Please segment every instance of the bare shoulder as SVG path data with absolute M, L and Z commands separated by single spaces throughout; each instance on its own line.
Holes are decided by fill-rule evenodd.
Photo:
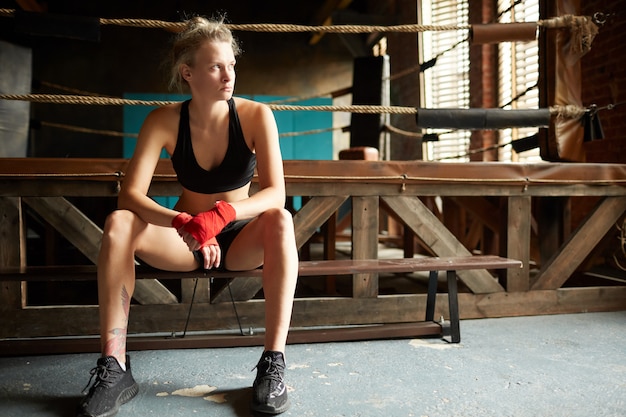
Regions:
M 275 119 L 272 110 L 266 104 L 243 98 L 236 97 L 235 100 L 237 111 L 243 132 L 250 149 L 258 151 L 260 145 L 278 141 L 278 131 Z
M 252 100 L 240 97 L 234 97 L 235 102 L 238 114 L 240 118 L 243 122 L 248 121 L 260 121 L 267 117 L 272 115 L 272 111 L 266 104 Z
M 152 110 L 145 119 L 141 129 L 140 136 L 148 136 L 159 142 L 164 146 L 171 146 L 173 140 L 174 141 L 178 131 L 180 116 L 181 103 L 172 103 Z
M 144 121 L 139 134 L 138 148 L 155 149 L 160 149 L 165 148 L 170 155 L 173 152 L 176 142 L 180 117 L 181 103 L 172 103 L 155 109 L 150 112 Z
M 162 128 L 166 128 L 173 125 L 177 127 L 178 125 L 182 103 L 177 102 L 163 106 L 157 108 L 151 111 L 146 118 L 145 124 L 157 125 Z

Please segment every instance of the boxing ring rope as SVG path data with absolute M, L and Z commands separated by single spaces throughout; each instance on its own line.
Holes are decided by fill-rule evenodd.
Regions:
M 575 42 L 572 42 L 572 49 L 576 50 L 585 51 L 589 49 L 598 29 L 592 18 L 588 16 L 565 15 L 533 22 L 471 25 L 431 25 L 409 24 L 385 26 L 375 25 L 323 25 L 319 26 L 288 24 L 269 24 L 265 23 L 253 24 L 226 24 L 231 30 L 273 33 L 297 33 L 307 32 L 349 34 L 376 33 L 413 33 L 437 31 L 450 31 L 467 30 L 471 33 L 475 30 L 480 30 L 481 38 L 491 42 L 494 36 L 500 41 L 525 39 L 533 34 L 533 30 L 538 28 L 555 29 L 569 28 L 572 32 Z M 158 20 L 126 18 L 100 18 L 96 21 L 102 26 L 109 25 L 144 28 L 158 28 L 173 31 L 180 31 L 184 26 L 186 22 L 173 22 Z M 15 17 L 16 9 L 0 9 L 0 17 Z
M 0 99 L 26 101 L 41 103 L 64 104 L 101 105 L 129 105 L 162 106 L 175 103 L 174 101 L 165 101 L 126 99 L 111 97 L 80 96 L 76 95 L 32 94 L 0 94 Z M 336 106 L 330 105 L 286 105 L 269 103 L 268 106 L 274 111 L 315 111 L 361 113 L 366 114 L 378 114 L 382 113 L 412 115 L 418 114 L 421 109 L 413 107 L 395 106 L 353 105 Z M 580 118 L 587 109 L 571 105 L 565 106 L 552 106 L 547 109 L 550 115 L 565 118 Z M 439 110 L 446 111 L 461 111 L 480 110 L 487 113 L 491 110 L 502 112 L 518 113 L 514 110 L 488 109 L 429 109 L 428 113 L 435 113 Z
M 376 32 L 385 33 L 398 32 L 410 33 L 432 31 L 445 31 L 481 29 L 481 33 L 494 31 L 506 39 L 513 32 L 511 40 L 519 40 L 519 27 L 523 27 L 522 31 L 526 34 L 528 26 L 553 29 L 570 28 L 577 39 L 572 46 L 588 50 L 598 30 L 591 17 L 585 16 L 564 15 L 558 17 L 531 22 L 496 24 L 468 25 L 427 25 L 411 24 L 387 26 L 353 25 L 329 25 L 315 26 L 288 24 L 226 24 L 231 30 L 280 33 L 293 32 L 358 33 L 369 33 Z M 1 94 L 0 99 L 13 100 L 24 100 L 41 103 L 101 105 L 137 105 L 160 106 L 172 103 L 168 101 L 127 100 L 113 97 L 89 96 L 57 96 L 46 94 L 31 94 L 25 95 Z M 384 113 L 397 114 L 417 114 L 417 109 L 410 107 L 368 106 L 289 106 L 269 103 L 270 109 L 278 111 L 322 111 L 376 114 Z M 160 28 L 170 30 L 180 30 L 186 22 L 172 22 L 157 20 L 125 18 L 98 18 L 99 25 L 112 25 L 145 28 Z M 550 114 L 566 118 L 580 118 L 586 110 L 582 108 L 575 109 L 571 106 L 550 107 Z M 16 13 L 16 9 L 0 9 L 0 16 L 13 17 Z
M 293 32 L 342 33 L 346 34 L 371 33 L 411 33 L 433 31 L 448 31 L 469 30 L 469 41 L 478 44 L 515 41 L 535 40 L 538 29 L 570 29 L 572 38 L 571 47 L 572 51 L 585 53 L 590 49 L 592 41 L 598 32 L 597 24 L 604 24 L 595 17 L 567 15 L 531 22 L 494 23 L 467 25 L 431 25 L 409 24 L 388 26 L 352 25 L 324 25 L 318 26 L 287 24 L 226 24 L 231 30 L 244 31 L 284 33 Z M 370 114 L 390 114 L 415 115 L 419 128 L 446 128 L 475 130 L 488 129 L 499 129 L 511 127 L 544 127 L 549 125 L 550 117 L 554 116 L 560 119 L 580 119 L 591 110 L 571 105 L 561 105 L 531 111 L 532 115 L 519 110 L 485 109 L 418 109 L 411 107 L 362 105 L 338 106 L 303 106 L 266 103 L 273 111 L 319 111 Z M 131 100 L 97 95 L 1 94 L 0 99 L 11 100 L 23 100 L 40 103 L 96 105 L 135 105 L 160 106 L 172 103 L 168 101 Z M 181 30 L 187 22 L 172 22 L 157 20 L 126 18 L 94 18 L 92 24 L 102 26 L 109 25 L 144 28 L 160 28 L 175 32 Z M 33 14 L 11 9 L 0 9 L 0 16 L 27 19 Z M 71 127 L 50 123 L 40 123 L 44 125 L 95 134 L 95 130 L 77 127 Z M 121 133 L 102 131 L 100 133 L 112 136 L 128 136 Z M 422 133 L 406 132 L 400 134 L 410 133 L 411 137 L 423 137 Z M 392 126 L 382 126 L 386 131 L 394 131 Z M 81 92 L 68 89 L 69 92 Z
M 230 24 L 225 24 L 229 29 L 237 31 L 270 32 L 276 33 L 303 32 L 343 33 L 354 34 L 377 32 L 385 33 L 396 32 L 404 32 L 409 33 L 433 31 L 445 31 L 468 30 L 474 25 L 432 25 L 410 24 L 384 26 L 378 25 L 308 25 L 263 23 L 243 24 Z M 186 22 L 175 22 L 147 19 L 125 18 L 98 18 L 100 25 L 110 25 L 143 28 L 157 28 L 169 30 L 181 30 Z M 564 15 L 548 19 L 543 19 L 536 22 L 536 26 L 552 29 L 569 28 L 586 28 L 592 19 L 587 16 Z M 0 9 L 0 17 L 14 17 L 16 9 Z

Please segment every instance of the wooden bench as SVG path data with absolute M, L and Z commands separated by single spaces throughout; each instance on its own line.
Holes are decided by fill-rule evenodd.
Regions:
M 289 335 L 288 343 L 301 343 L 410 337 L 434 335 L 440 335 L 451 343 L 460 343 L 459 309 L 456 272 L 463 270 L 484 269 L 493 270 L 522 267 L 521 261 L 495 256 L 436 257 L 387 259 L 337 260 L 299 261 L 299 276 L 348 275 L 362 273 L 396 273 L 429 272 L 428 288 L 425 317 L 424 322 L 342 327 L 318 330 L 292 330 Z M 0 268 L 0 281 L 24 281 L 28 282 L 49 281 L 95 280 L 96 266 L 32 266 L 20 268 Z M 172 348 L 243 346 L 259 345 L 263 343 L 263 335 L 234 336 L 196 336 L 181 338 L 172 337 L 167 345 Z M 149 278 L 166 279 L 259 277 L 263 274 L 261 269 L 246 271 L 213 271 L 171 272 L 137 266 L 137 279 Z M 447 278 L 449 313 L 449 321 L 438 320 L 434 317 L 438 280 L 438 272 L 446 272 Z M 129 350 L 154 349 L 163 340 L 148 337 L 136 338 L 128 337 Z M 11 349 L 19 349 L 22 353 L 27 346 L 23 342 L 20 346 L 13 344 Z M 0 353 L 7 350 L 0 346 Z

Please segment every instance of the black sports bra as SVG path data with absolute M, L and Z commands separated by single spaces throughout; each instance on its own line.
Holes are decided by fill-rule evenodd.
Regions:
M 229 110 L 229 141 L 227 151 L 223 160 L 218 166 L 208 171 L 199 166 L 195 157 L 192 144 L 189 123 L 189 100 L 182 102 L 177 143 L 171 158 L 173 167 L 182 186 L 197 193 L 210 194 L 229 191 L 242 187 L 251 181 L 256 165 L 256 156 L 248 147 L 245 141 L 233 98 L 228 100 Z

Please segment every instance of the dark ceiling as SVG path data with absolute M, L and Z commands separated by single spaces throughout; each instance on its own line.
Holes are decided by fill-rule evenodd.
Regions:
M 230 22 L 239 24 L 248 23 L 286 23 L 312 25 L 321 24 L 333 11 L 344 8 L 354 11 L 361 11 L 365 0 L 308 0 L 304 1 L 284 0 L 202 0 L 170 0 L 166 1 L 140 0 L 51 0 L 44 1 L 30 0 L 7 1 L 1 0 L 0 8 L 45 12 L 76 16 L 111 18 L 135 18 L 156 19 L 170 21 L 179 21 L 193 15 L 211 16 L 217 14 L 225 14 Z
M 199 15 L 211 17 L 225 16 L 227 22 L 234 24 L 260 23 L 294 24 L 315 26 L 332 23 L 331 16 L 335 13 L 341 12 L 352 16 L 365 14 L 368 0 L 308 0 L 304 1 L 284 0 L 171 0 L 164 1 L 140 0 L 0 0 L 0 9 L 17 10 L 15 17 L 0 17 L 0 38 L 27 46 L 39 45 L 43 37 L 59 37 L 74 38 L 65 34 L 60 34 L 64 29 L 77 31 L 79 40 L 99 40 L 100 32 L 97 18 L 130 18 L 176 22 L 185 20 L 192 16 Z M 302 41 L 314 44 L 318 41 L 313 33 L 294 34 Z M 237 36 L 242 40 L 253 35 L 239 32 Z M 75 29 L 76 22 L 87 21 L 87 28 L 79 26 Z M 95 32 L 90 39 L 89 34 L 83 37 L 82 30 Z M 50 23 L 50 18 L 61 20 Z M 43 13 L 33 15 L 24 12 Z M 27 28 L 21 27 L 25 23 Z

